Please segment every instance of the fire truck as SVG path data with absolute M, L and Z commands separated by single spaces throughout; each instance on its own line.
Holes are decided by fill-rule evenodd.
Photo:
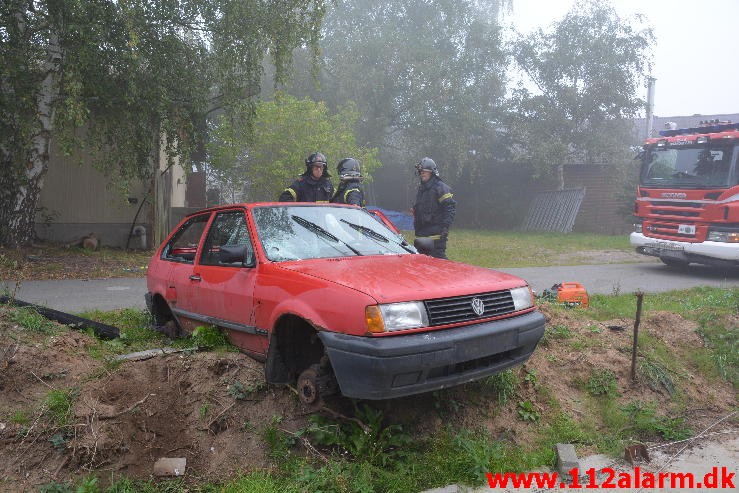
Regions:
M 668 266 L 681 267 L 694 263 L 723 267 L 739 266 L 739 123 L 713 121 L 701 121 L 698 127 L 678 129 L 673 128 L 659 132 L 659 137 L 647 139 L 640 154 L 641 167 L 634 212 L 636 219 L 634 231 L 630 236 L 630 241 L 638 253 L 656 257 Z

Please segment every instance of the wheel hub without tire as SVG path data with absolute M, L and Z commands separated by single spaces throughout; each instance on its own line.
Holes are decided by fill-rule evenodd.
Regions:
M 301 401 L 306 405 L 311 405 L 317 402 L 320 398 L 316 372 L 312 369 L 307 369 L 301 373 L 298 379 L 297 386 L 298 394 Z

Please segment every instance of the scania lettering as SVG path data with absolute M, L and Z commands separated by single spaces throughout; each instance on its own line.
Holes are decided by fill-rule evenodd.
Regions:
M 630 241 L 638 253 L 656 257 L 669 266 L 681 267 L 693 263 L 725 267 L 739 265 L 739 150 L 739 123 L 714 121 L 702 122 L 698 127 L 660 131 L 660 137 L 646 140 L 641 153 L 641 170 L 634 211 L 636 220 L 634 232 L 630 236 Z

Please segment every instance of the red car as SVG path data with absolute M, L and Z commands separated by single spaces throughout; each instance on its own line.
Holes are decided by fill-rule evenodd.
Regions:
M 186 217 L 153 255 L 147 275 L 147 303 L 158 325 L 188 333 L 200 325 L 219 326 L 241 350 L 264 362 L 268 383 L 297 384 L 301 399 L 309 405 L 335 390 L 350 398 L 384 399 L 431 391 L 486 377 L 527 361 L 544 332 L 544 316 L 535 309 L 531 291 L 524 280 L 498 271 L 418 254 L 386 220 L 355 206 L 305 203 L 262 203 L 233 205 L 203 210 Z

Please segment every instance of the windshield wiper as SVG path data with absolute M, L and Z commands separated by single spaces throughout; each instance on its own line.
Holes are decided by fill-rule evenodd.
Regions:
M 340 219 L 340 221 L 345 223 L 354 229 L 364 234 L 369 237 L 388 243 L 390 241 L 386 237 L 368 227 L 353 223 L 350 222 L 344 219 Z
M 291 215 L 291 218 L 297 223 L 315 234 L 320 238 L 329 239 L 334 242 L 342 244 L 352 251 L 357 256 L 363 256 L 360 252 L 345 242 L 324 229 L 320 226 L 299 216 Z
M 387 243 L 391 241 L 383 235 L 365 226 L 349 222 L 344 219 L 339 219 L 348 225 L 371 239 L 381 241 Z M 404 243 L 397 242 L 393 242 L 402 248 L 410 253 L 417 253 L 407 247 L 407 243 L 403 242 Z

